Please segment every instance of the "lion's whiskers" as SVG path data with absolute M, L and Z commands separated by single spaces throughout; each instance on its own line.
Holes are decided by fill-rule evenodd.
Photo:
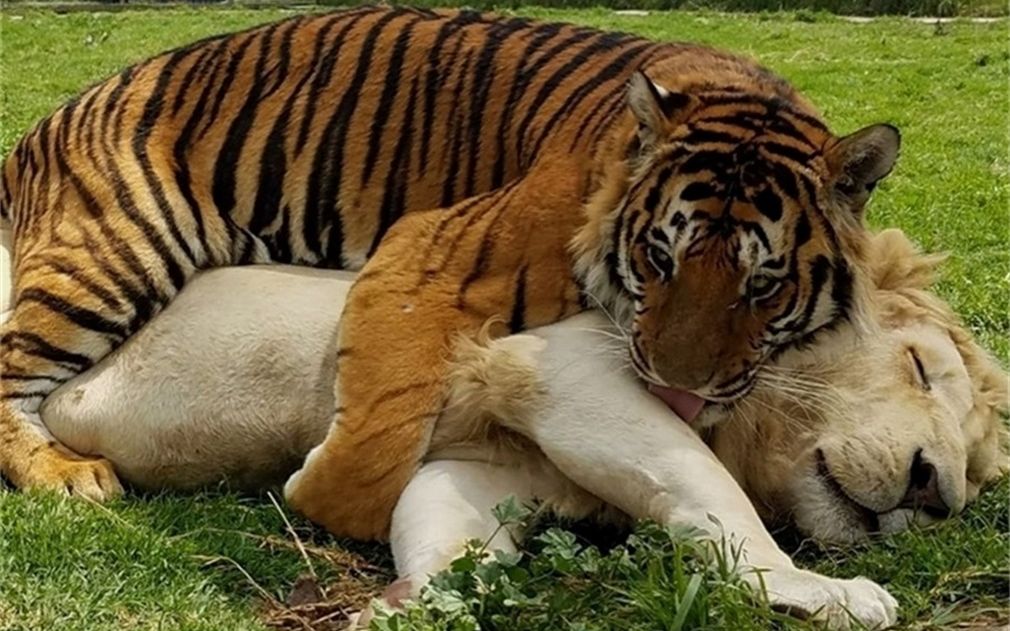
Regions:
M 800 421 L 794 415 L 802 413 L 802 419 L 809 423 L 816 421 L 824 422 L 826 410 L 848 410 L 850 406 L 848 401 L 833 384 L 817 376 L 799 372 L 791 369 L 781 370 L 777 367 L 768 367 L 760 377 L 767 386 L 767 394 L 781 399 L 788 403 L 792 404 L 788 414 L 781 410 L 777 411 L 782 420 L 791 423 Z

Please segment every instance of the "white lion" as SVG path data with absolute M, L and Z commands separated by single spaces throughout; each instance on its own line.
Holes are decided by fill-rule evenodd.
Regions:
M 802 531 L 825 540 L 854 540 L 873 530 L 892 531 L 959 512 L 1003 466 L 1000 414 L 1007 408 L 1007 376 L 973 341 L 941 301 L 925 291 L 937 259 L 918 255 L 900 233 L 888 230 L 874 240 L 875 331 L 860 331 L 847 324 L 777 358 L 754 391 L 739 403 L 706 409 L 698 420 L 704 440 L 645 389 L 624 364 L 623 343 L 601 315 L 589 312 L 555 325 L 484 343 L 461 341 L 454 350 L 453 384 L 427 459 L 401 497 L 394 514 L 391 542 L 398 572 L 411 595 L 461 551 L 464 540 L 489 537 L 498 529 L 490 508 L 509 495 L 544 501 L 563 514 L 581 516 L 610 507 L 632 517 L 693 526 L 743 545 L 745 576 L 756 582 L 759 567 L 773 604 L 815 614 L 842 628 L 852 618 L 873 628 L 893 624 L 897 605 L 887 592 L 867 579 L 836 580 L 796 568 L 770 537 L 761 520 L 793 519 Z M 47 398 L 42 417 L 52 435 L 77 453 L 105 456 L 123 479 L 142 487 L 192 488 L 227 478 L 241 485 L 258 486 L 282 480 L 324 436 L 340 397 L 333 394 L 336 332 L 331 314 L 340 312 L 353 277 L 341 273 L 273 266 L 218 269 L 201 275 L 159 316 L 115 353 Z M 501 531 L 489 547 L 512 550 L 521 533 Z

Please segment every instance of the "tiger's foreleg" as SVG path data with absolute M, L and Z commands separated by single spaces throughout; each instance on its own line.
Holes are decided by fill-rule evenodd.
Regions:
M 396 222 L 353 286 L 341 321 L 338 380 L 342 406 L 326 440 L 308 455 L 302 469 L 290 478 L 284 492 L 294 508 L 336 534 L 362 539 L 386 538 L 394 505 L 424 455 L 444 398 L 450 343 L 460 333 L 474 333 L 492 317 L 500 322 L 499 331 L 517 330 L 558 320 L 580 309 L 578 289 L 572 279 L 567 246 L 581 219 L 582 180 L 579 168 L 560 164 L 490 193 L 461 202 L 454 207 L 408 215 Z

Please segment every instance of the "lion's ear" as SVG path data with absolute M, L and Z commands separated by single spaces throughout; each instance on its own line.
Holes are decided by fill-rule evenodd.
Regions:
M 994 417 L 1007 416 L 1010 412 L 1010 376 L 991 355 L 980 346 L 954 315 L 949 314 L 948 332 L 961 356 L 973 385 L 976 407 L 983 407 L 988 409 Z
M 1010 413 L 1010 377 L 994 359 L 975 342 L 970 333 L 959 325 L 953 324 L 948 328 L 948 332 L 954 341 L 971 381 L 973 402 L 972 417 L 963 427 L 968 439 L 968 451 L 967 476 L 969 484 L 978 488 L 1007 473 L 1010 468 L 1010 440 L 1004 420 Z
M 652 80 L 641 71 L 636 71 L 629 81 L 627 91 L 627 103 L 638 123 L 638 139 L 640 152 L 644 152 L 652 148 L 676 126 L 679 122 L 683 120 L 696 103 L 696 98 L 688 94 L 669 90 Z
M 907 289 L 926 289 L 935 282 L 939 267 L 946 258 L 946 254 L 925 254 L 899 229 L 885 229 L 874 235 L 871 240 L 867 258 L 871 281 L 876 289 L 884 291 L 895 291 Z

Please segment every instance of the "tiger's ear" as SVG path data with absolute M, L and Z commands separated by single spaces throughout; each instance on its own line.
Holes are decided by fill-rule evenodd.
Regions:
M 825 156 L 833 178 L 832 185 L 832 193 L 842 206 L 849 208 L 855 215 L 860 215 L 865 204 L 877 183 L 891 172 L 899 153 L 901 138 L 897 128 L 888 124 L 877 124 L 862 129 L 839 139 L 826 151 Z
M 642 71 L 636 71 L 629 80 L 627 91 L 627 102 L 638 123 L 639 154 L 652 147 L 678 123 L 691 108 L 696 100 L 693 96 L 684 93 L 672 92 L 649 79 Z

